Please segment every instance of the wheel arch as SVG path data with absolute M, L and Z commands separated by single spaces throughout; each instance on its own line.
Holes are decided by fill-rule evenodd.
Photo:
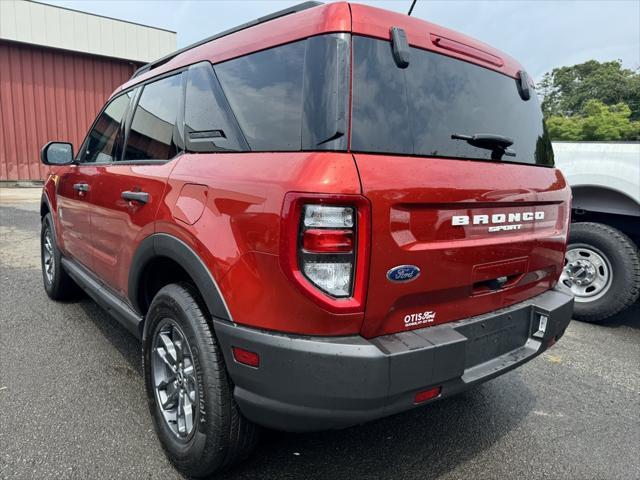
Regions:
M 572 187 L 572 208 L 575 210 L 582 210 L 595 213 L 600 213 L 624 215 L 636 216 L 640 217 L 640 204 L 624 192 L 615 189 L 600 185 L 580 185 Z
M 175 268 L 176 278 L 170 283 L 186 279 L 178 273 L 185 273 L 187 278 L 199 292 L 210 314 L 217 319 L 232 321 L 232 318 L 218 285 L 205 264 L 192 248 L 178 238 L 168 234 L 158 233 L 146 237 L 139 246 L 132 260 L 128 281 L 128 297 L 135 310 L 144 316 L 149 306 L 151 299 L 147 298 L 145 287 L 145 283 L 147 276 L 158 263 Z M 146 333 L 143 329 L 143 338 Z

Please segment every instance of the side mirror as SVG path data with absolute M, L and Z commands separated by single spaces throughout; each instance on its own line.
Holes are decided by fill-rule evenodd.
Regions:
M 42 148 L 40 156 L 42 163 L 46 165 L 69 165 L 74 161 L 72 144 L 67 142 L 49 142 Z

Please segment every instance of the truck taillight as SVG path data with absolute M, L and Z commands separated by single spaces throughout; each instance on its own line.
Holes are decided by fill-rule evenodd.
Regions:
M 343 313 L 362 311 L 364 306 L 369 256 L 370 209 L 369 203 L 364 197 L 357 195 L 330 195 L 290 193 L 286 195 L 283 216 L 281 263 L 286 274 L 313 300 L 329 311 Z

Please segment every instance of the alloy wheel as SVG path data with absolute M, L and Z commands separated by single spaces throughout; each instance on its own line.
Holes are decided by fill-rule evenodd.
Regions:
M 198 416 L 198 409 L 196 404 L 198 397 L 198 389 L 192 353 L 184 333 L 174 320 L 164 318 L 159 324 L 154 335 L 151 363 L 151 371 L 155 394 L 156 402 L 169 429 L 180 439 L 185 441 L 189 439 L 194 431 Z
M 48 283 L 52 284 L 55 272 L 55 263 L 53 246 L 51 234 L 51 231 L 48 227 L 45 232 L 43 243 L 43 266 L 45 275 Z

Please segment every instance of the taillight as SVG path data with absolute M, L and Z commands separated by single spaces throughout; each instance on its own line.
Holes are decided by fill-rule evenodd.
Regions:
M 368 263 L 370 221 L 369 216 L 369 203 L 364 197 L 357 195 L 330 195 L 290 193 L 286 195 L 283 217 L 281 262 L 286 274 L 309 296 L 328 310 L 343 313 L 363 311 Z
M 350 297 L 352 293 L 352 283 L 355 264 L 355 251 L 353 241 L 356 229 L 355 214 L 355 208 L 350 206 L 335 206 L 312 204 L 303 204 L 298 250 L 299 262 L 304 275 L 319 289 L 336 298 Z

